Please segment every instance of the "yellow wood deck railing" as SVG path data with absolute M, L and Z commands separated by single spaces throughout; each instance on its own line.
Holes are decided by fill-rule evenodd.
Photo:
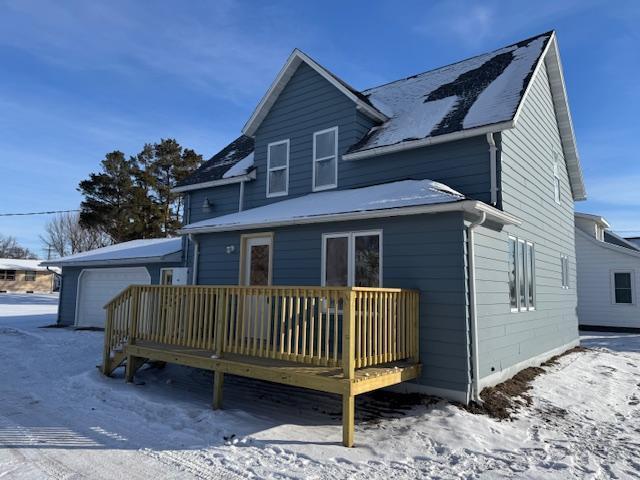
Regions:
M 353 378 L 354 369 L 405 359 L 418 360 L 418 292 L 409 290 L 388 288 L 333 287 L 274 287 L 198 286 L 164 286 L 147 285 L 128 287 L 105 306 L 107 313 L 103 370 L 109 374 L 124 345 L 144 341 L 207 350 L 222 357 L 226 352 L 250 356 L 286 360 L 305 364 L 342 367 L 346 378 Z

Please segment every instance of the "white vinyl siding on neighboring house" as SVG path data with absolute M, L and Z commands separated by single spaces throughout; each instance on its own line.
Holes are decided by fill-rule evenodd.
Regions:
M 337 187 L 338 151 L 338 126 L 313 133 L 313 164 L 312 183 L 313 191 L 318 191 L 335 188 Z
M 284 196 L 288 194 L 290 143 L 288 139 L 268 144 L 267 152 L 267 179 L 266 196 L 271 197 Z
M 536 302 L 535 287 L 535 250 L 534 245 L 530 242 L 510 236 L 509 238 L 508 261 L 509 265 L 508 270 L 509 286 L 510 306 L 512 311 L 521 311 L 534 310 Z
M 362 232 L 352 232 L 325 234 L 322 237 L 322 286 L 345 286 L 382 287 L 382 231 L 364 231 Z

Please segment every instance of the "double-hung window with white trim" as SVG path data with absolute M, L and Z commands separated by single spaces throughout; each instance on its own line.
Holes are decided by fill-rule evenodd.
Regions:
M 521 311 L 534 310 L 536 305 L 535 270 L 535 246 L 530 242 L 510 236 L 508 242 L 508 281 L 511 311 Z
M 560 255 L 561 261 L 561 280 L 563 289 L 569 289 L 569 260 L 567 255 Z
M 347 286 L 382 287 L 382 231 L 376 230 L 374 231 L 351 232 L 327 234 L 322 235 L 322 286 Z
M 561 204 L 561 191 L 560 170 L 560 166 L 559 168 L 560 161 L 559 159 L 560 157 L 556 150 L 553 153 L 554 158 L 553 169 L 553 181 L 554 195 L 554 199 L 557 204 Z
M 289 172 L 290 141 L 288 139 L 271 143 L 267 147 L 267 176 L 266 197 L 273 197 L 284 196 L 288 194 Z
M 629 270 L 625 271 L 611 271 L 612 291 L 612 303 L 620 305 L 631 305 L 635 303 L 634 292 L 635 289 L 634 272 Z
M 313 166 L 312 181 L 313 191 L 318 191 L 337 188 L 338 157 L 338 126 L 313 133 Z

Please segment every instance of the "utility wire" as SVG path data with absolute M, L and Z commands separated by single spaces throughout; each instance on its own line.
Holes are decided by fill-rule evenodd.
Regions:
M 48 211 L 34 212 L 12 213 L 0 213 L 0 217 L 17 216 L 25 216 L 42 215 L 62 213 L 68 213 L 81 211 L 77 209 L 72 210 L 62 210 Z

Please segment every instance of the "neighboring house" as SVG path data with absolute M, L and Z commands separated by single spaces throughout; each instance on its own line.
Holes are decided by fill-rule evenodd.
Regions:
M 54 291 L 55 285 L 55 273 L 60 271 L 56 269 L 48 270 L 40 265 L 41 260 L 22 259 L 10 259 L 0 258 L 0 293 L 50 293 Z
M 467 60 L 359 92 L 299 50 L 295 49 L 237 138 L 173 191 L 183 193 L 188 206 L 182 234 L 191 236 L 185 253 L 194 283 L 220 285 L 364 286 L 414 289 L 420 292 L 419 316 L 420 374 L 410 388 L 468 403 L 482 389 L 578 344 L 577 300 L 575 270 L 574 201 L 586 198 L 555 34 L 549 32 Z
M 640 247 L 628 239 L 623 238 L 609 230 L 610 226 L 603 217 L 584 213 L 575 213 L 577 267 L 578 313 L 580 328 L 592 330 L 627 330 L 640 331 Z
M 100 328 L 104 326 L 105 318 L 104 305 L 122 290 L 133 284 L 183 284 L 187 282 L 187 271 L 182 262 L 182 238 L 165 238 L 161 239 L 134 240 L 56 259 L 42 262 L 46 266 L 62 267 L 62 282 L 59 301 L 58 323 L 62 325 L 72 325 L 78 327 L 93 327 Z
M 625 237 L 625 241 L 626 240 L 631 243 L 640 248 L 640 237 Z

